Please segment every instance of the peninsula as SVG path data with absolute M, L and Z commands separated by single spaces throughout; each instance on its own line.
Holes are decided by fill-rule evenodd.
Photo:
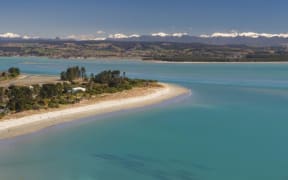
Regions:
M 88 116 L 141 107 L 161 102 L 168 99 L 189 93 L 189 90 L 175 85 L 160 83 L 156 81 L 139 79 L 131 79 L 127 77 L 125 72 L 122 73 L 117 70 L 112 71 L 110 70 L 101 72 L 95 75 L 93 74 L 87 75 L 84 67 L 75 66 L 69 68 L 61 73 L 59 79 L 53 77 L 56 80 L 53 82 L 51 77 L 49 78 L 50 82 L 46 83 L 29 84 L 27 80 L 13 80 L 18 85 L 12 85 L 7 83 L 0 88 L 0 98 L 1 102 L 0 111 L 1 115 L 0 124 L 0 138 L 12 137 L 32 132 L 57 124 L 77 119 Z M 35 76 L 27 76 L 24 78 L 35 78 Z

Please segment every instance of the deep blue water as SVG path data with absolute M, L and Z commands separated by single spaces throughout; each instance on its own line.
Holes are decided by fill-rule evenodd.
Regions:
M 60 125 L 32 134 L 8 140 L 0 140 L 0 179 L 23 179 L 36 180 L 65 179 L 88 180 L 92 179 L 109 180 L 119 179 L 128 180 L 244 180 L 281 180 L 288 179 L 288 107 L 288 64 L 190 64 L 179 64 L 155 63 L 127 60 L 56 60 L 40 58 L 0 58 L 0 71 L 12 66 L 19 66 L 24 73 L 45 74 L 58 74 L 69 66 L 78 65 L 85 66 L 89 72 L 97 72 L 107 69 L 118 69 L 125 72 L 131 77 L 145 78 L 178 84 L 191 89 L 192 95 L 175 99 L 159 105 L 133 110 L 86 118 L 82 120 Z

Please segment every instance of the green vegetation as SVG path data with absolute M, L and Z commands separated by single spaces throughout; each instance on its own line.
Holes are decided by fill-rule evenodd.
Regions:
M 57 41 L 50 41 L 45 41 L 0 42 L 0 56 L 42 56 L 56 58 L 84 58 L 107 57 L 139 57 L 145 60 L 178 61 L 177 62 L 244 62 L 279 61 L 287 61 L 288 53 L 287 45 L 283 44 L 283 46 L 271 47 L 259 47 L 240 45 L 211 45 L 196 43 L 157 42 L 130 42 L 108 41 L 63 41 L 65 40 Z M 63 74 L 63 78 L 66 79 L 65 74 Z
M 33 97 L 32 90 L 28 87 L 22 87 L 10 86 L 8 89 L 7 94 L 9 101 L 8 99 L 7 108 L 10 110 L 18 112 L 26 110 L 32 109 L 33 103 Z
M 18 77 L 20 74 L 20 69 L 16 67 L 12 67 L 7 70 L 9 71 L 0 72 L 0 81 L 3 80 L 7 80 Z
M 121 73 L 118 69 L 113 71 L 109 70 L 101 72 L 95 75 L 91 73 L 90 78 L 86 77 L 86 71 L 84 67 L 80 68 L 77 66 L 73 67 L 70 67 L 65 71 L 60 74 L 63 81 L 57 83 L 43 84 L 42 85 L 36 84 L 28 86 L 20 86 L 0 87 L 0 118 L 7 114 L 11 114 L 28 110 L 36 110 L 50 108 L 57 108 L 62 105 L 77 103 L 84 99 L 89 99 L 104 93 L 113 93 L 120 92 L 124 90 L 128 90 L 134 87 L 145 87 L 154 85 L 156 81 L 149 80 L 133 79 L 127 78 L 125 72 Z M 65 78 L 62 78 L 63 74 L 65 74 Z
M 81 68 L 78 66 L 74 66 L 76 67 L 71 67 L 69 68 L 65 71 L 61 72 L 60 76 L 61 80 L 65 81 L 69 81 L 72 82 L 77 79 L 80 79 L 80 77 L 83 81 L 83 79 L 87 79 L 86 71 L 85 67 L 81 67 Z

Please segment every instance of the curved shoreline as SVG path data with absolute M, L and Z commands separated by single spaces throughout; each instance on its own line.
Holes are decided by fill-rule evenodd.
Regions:
M 7 119 L 0 122 L 0 139 L 9 138 L 30 133 L 58 124 L 79 119 L 85 117 L 95 115 L 103 114 L 111 112 L 142 107 L 163 102 L 164 101 L 190 92 L 188 89 L 178 86 L 170 84 L 161 83 L 162 87 L 153 87 L 144 92 L 136 93 L 130 97 L 125 96 L 133 91 L 133 89 L 119 94 L 114 97 L 111 94 L 111 97 L 107 99 L 103 99 L 96 102 L 88 102 L 88 104 L 73 105 L 63 109 L 50 111 L 44 111 L 44 112 L 26 116 Z

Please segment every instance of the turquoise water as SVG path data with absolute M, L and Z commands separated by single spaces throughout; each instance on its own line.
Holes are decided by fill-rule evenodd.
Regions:
M 288 145 L 287 141 L 288 133 L 288 64 L 158 64 L 138 61 L 124 60 L 86 60 L 53 60 L 34 58 L 0 58 L 0 70 L 6 69 L 11 66 L 18 66 L 26 73 L 57 74 L 68 66 L 77 64 L 85 66 L 89 72 L 95 72 L 106 69 L 119 69 L 126 72 L 131 77 L 144 77 L 177 84 L 184 86 L 192 90 L 192 96 L 185 96 L 154 106 L 95 117 L 86 118 L 81 121 L 55 126 L 36 133 L 8 140 L 0 140 L 0 179 L 16 180 L 21 179 L 38 180 L 65 179 L 88 180 L 92 179 L 107 180 L 121 179 L 126 180 L 242 180 L 281 180 L 288 179 Z

